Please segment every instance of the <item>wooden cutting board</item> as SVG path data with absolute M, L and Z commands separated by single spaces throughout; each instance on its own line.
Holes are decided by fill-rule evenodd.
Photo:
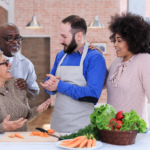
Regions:
M 58 140 L 58 138 L 52 136 L 43 138 L 44 137 L 36 136 L 30 136 L 30 133 L 32 132 L 5 132 L 3 136 L 0 138 L 0 142 L 57 142 Z M 16 138 L 18 137 L 11 138 L 7 137 L 11 134 L 15 134 L 13 133 L 17 133 L 24 137 L 24 139 Z M 55 132 L 54 135 L 60 136 L 58 132 Z

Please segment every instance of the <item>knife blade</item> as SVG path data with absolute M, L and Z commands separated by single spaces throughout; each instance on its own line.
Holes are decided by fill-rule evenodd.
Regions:
M 49 134 L 47 130 L 43 129 L 44 128 L 37 127 L 36 129 L 42 132 L 46 132 L 48 135 L 58 138 L 60 140 L 64 140 L 62 138 L 53 134 Z

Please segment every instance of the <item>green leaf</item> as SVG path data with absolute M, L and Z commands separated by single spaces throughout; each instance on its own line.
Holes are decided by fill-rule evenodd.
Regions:
M 146 132 L 146 128 L 147 128 L 146 122 L 142 119 L 141 119 L 139 115 L 137 115 L 137 113 L 133 110 L 131 108 L 131 112 L 129 113 L 126 112 L 124 118 L 122 119 L 123 123 L 122 128 L 121 126 L 120 131 L 130 131 L 132 127 L 135 122 L 138 123 L 138 127 L 136 124 L 133 129 L 133 130 L 137 130 L 141 133 Z
M 104 104 L 106 105 L 102 105 L 98 108 L 95 108 L 95 110 L 90 116 L 91 123 L 99 128 L 100 130 L 105 129 L 110 129 L 110 128 L 106 126 L 110 124 L 109 123 L 110 119 L 115 118 L 116 114 L 116 110 L 110 105 L 108 104 Z
M 67 139 L 72 139 L 79 136 L 86 135 L 91 135 L 91 133 L 94 137 L 95 138 L 97 139 L 95 140 L 99 140 L 100 139 L 98 131 L 96 126 L 95 126 L 91 124 L 89 125 L 84 128 L 79 130 L 78 133 L 73 133 L 69 135 L 65 135 L 60 137 L 64 140 Z

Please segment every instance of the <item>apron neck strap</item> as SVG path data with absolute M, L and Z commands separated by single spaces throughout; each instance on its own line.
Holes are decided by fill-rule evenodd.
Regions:
M 67 55 L 67 52 L 62 58 L 60 61 L 58 66 L 60 66 Z
M 85 58 L 88 51 L 89 43 L 86 42 L 84 48 L 81 59 L 80 64 L 80 66 L 83 65 L 83 62 Z

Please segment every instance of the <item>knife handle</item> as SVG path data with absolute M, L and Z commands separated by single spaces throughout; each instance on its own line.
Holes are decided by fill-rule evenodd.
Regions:
M 38 126 L 36 129 L 42 132 L 44 132 L 48 133 L 48 131 L 42 128 L 38 128 Z M 60 140 L 64 140 L 62 138 L 53 134 L 48 134 L 48 135 L 58 138 Z

